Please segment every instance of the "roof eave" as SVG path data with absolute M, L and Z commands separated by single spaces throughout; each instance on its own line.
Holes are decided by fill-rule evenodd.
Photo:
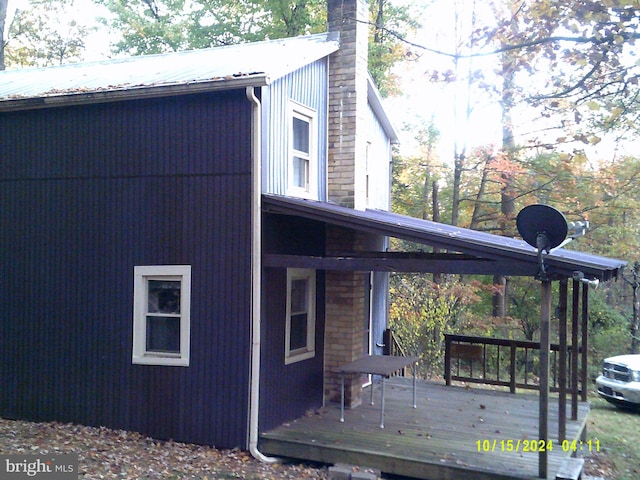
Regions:
M 112 87 L 107 90 L 89 91 L 63 91 L 35 97 L 11 98 L 0 100 L 0 112 L 7 112 L 86 104 L 92 104 L 173 96 L 243 88 L 251 86 L 256 87 L 267 86 L 270 82 L 269 75 L 262 73 L 254 74 L 228 78 L 212 79 L 204 81 L 156 85 Z
M 389 139 L 392 144 L 399 144 L 399 136 L 396 129 L 387 114 L 382 104 L 382 99 L 378 90 L 375 85 L 373 78 L 369 74 L 368 83 L 368 100 L 371 107 L 381 124 Z

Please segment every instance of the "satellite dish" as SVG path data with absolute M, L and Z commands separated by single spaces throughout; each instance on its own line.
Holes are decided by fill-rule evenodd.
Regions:
M 551 206 L 540 204 L 534 204 L 523 208 L 519 213 L 516 220 L 517 229 L 522 237 L 527 243 L 540 251 L 544 250 L 548 252 L 552 249 L 561 245 L 566 239 L 568 232 L 568 224 L 564 215 L 558 210 Z

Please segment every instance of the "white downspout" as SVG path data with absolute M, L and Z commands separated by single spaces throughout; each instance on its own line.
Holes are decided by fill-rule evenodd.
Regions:
M 252 276 L 251 299 L 251 345 L 249 399 L 249 450 L 253 457 L 265 463 L 272 463 L 279 462 L 278 458 L 265 456 L 258 450 L 260 381 L 261 329 L 261 196 L 262 192 L 261 117 L 262 113 L 260 100 L 255 95 L 254 87 L 250 86 L 246 88 L 246 96 L 252 104 L 252 165 L 251 169 L 252 181 L 252 207 L 251 272 Z

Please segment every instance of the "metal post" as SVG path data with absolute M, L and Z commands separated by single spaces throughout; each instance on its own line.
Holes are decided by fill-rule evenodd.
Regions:
M 381 411 L 380 428 L 384 428 L 384 418 L 385 398 L 385 378 L 386 377 L 382 376 L 382 384 L 381 405 Z
M 547 279 L 543 279 L 541 285 L 541 312 L 540 335 L 540 351 L 539 356 L 540 364 L 539 405 L 539 440 L 546 446 L 548 439 L 548 415 L 549 393 L 549 363 L 550 341 L 550 323 L 551 301 L 551 282 Z M 547 479 L 548 470 L 548 461 L 546 448 L 539 448 L 539 477 Z
M 374 384 L 375 382 L 373 377 L 372 375 L 371 384 L 370 401 L 370 405 L 374 405 L 374 391 L 373 393 L 374 388 Z
M 344 389 L 345 391 L 344 380 L 344 374 L 342 374 L 341 377 L 341 416 L 340 421 L 344 423 L 344 398 L 345 394 Z

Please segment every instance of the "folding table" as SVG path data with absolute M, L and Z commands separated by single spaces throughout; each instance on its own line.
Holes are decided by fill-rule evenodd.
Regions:
M 344 380 L 345 374 L 373 374 L 382 376 L 381 386 L 382 390 L 381 395 L 381 403 L 380 428 L 384 428 L 385 388 L 385 379 L 395 372 L 413 364 L 413 408 L 416 408 L 416 367 L 419 357 L 406 356 L 371 355 L 346 364 L 339 367 L 338 371 L 341 376 L 341 416 L 340 421 L 344 423 Z M 372 385 L 370 402 L 373 406 L 373 387 Z

